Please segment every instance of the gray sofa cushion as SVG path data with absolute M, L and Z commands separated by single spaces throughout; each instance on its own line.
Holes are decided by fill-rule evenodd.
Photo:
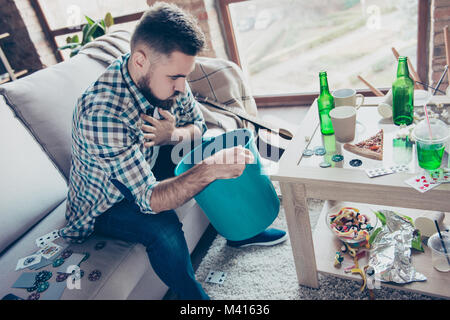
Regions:
M 30 130 L 61 171 L 67 180 L 70 172 L 72 115 L 77 99 L 91 83 L 95 81 L 105 69 L 105 65 L 85 55 L 78 55 L 71 59 L 39 71 L 19 80 L 0 86 L 0 94 L 4 95 L 7 102 Z
M 90 256 L 86 261 L 81 263 L 80 267 L 85 273 L 81 281 L 81 289 L 65 289 L 61 299 L 89 300 L 94 299 L 126 299 L 148 268 L 148 259 L 143 246 L 118 240 L 96 236 L 94 235 L 82 244 L 72 244 L 68 247 L 75 253 L 89 252 Z M 0 260 L 0 298 L 8 293 L 12 293 L 25 299 L 31 294 L 24 289 L 10 288 L 23 272 L 38 272 L 44 270 L 51 271 L 53 275 L 49 280 L 50 285 L 55 284 L 58 269 L 51 265 L 35 271 L 27 269 L 15 271 L 16 264 L 19 259 L 39 250 L 34 242 L 36 238 L 47 233 L 52 230 L 61 228 L 66 222 L 64 216 L 66 203 L 65 201 L 26 234 L 3 255 Z M 94 282 L 88 280 L 88 274 L 97 268 L 102 274 L 99 280 Z M 100 241 L 106 241 L 106 246 L 101 250 L 95 250 L 95 244 Z M 60 244 L 65 242 L 61 239 L 57 239 Z
M 0 148 L 1 152 L 0 163 L 0 192 L 2 201 L 0 201 L 0 253 L 9 245 L 21 236 L 37 222 L 44 217 L 63 201 L 67 193 L 67 187 L 63 178 L 54 165 L 35 140 L 19 120 L 15 118 L 13 113 L 0 95 Z
M 84 271 L 84 276 L 81 280 L 81 289 L 65 289 L 61 299 L 78 300 L 105 299 L 161 299 L 167 291 L 167 287 L 155 274 L 150 264 L 144 247 L 140 244 L 126 242 L 109 238 L 101 237 L 95 234 L 82 244 L 72 244 L 68 247 L 75 253 L 89 252 L 90 256 L 86 261 L 81 263 L 80 269 Z M 60 228 L 65 225 L 64 215 L 66 203 L 65 201 L 33 228 L 0 257 L 0 298 L 8 293 L 12 293 L 25 299 L 31 294 L 24 289 L 10 288 L 23 272 L 37 272 L 43 270 L 51 271 L 53 275 L 49 281 L 50 285 L 55 282 L 58 268 L 48 266 L 36 271 L 25 269 L 21 271 L 14 271 L 18 260 L 37 251 L 35 239 L 55 229 Z M 199 207 L 194 201 L 187 206 L 180 207 L 177 212 L 183 223 L 183 229 L 190 252 L 192 252 L 201 236 L 207 227 L 209 222 Z M 93 282 L 88 280 L 89 273 L 96 269 L 101 271 L 102 275 L 98 281 Z M 106 246 L 100 250 L 95 250 L 95 245 L 100 241 L 106 241 Z

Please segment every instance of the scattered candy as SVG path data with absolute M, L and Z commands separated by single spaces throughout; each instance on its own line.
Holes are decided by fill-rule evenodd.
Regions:
M 339 268 L 340 268 L 342 263 L 344 259 L 343 254 L 342 256 L 341 252 L 337 251 L 335 256 L 334 267 Z
M 331 228 L 341 240 L 363 241 L 366 240 L 369 233 L 373 228 L 369 222 L 369 218 L 365 214 L 360 214 L 358 209 L 350 207 L 342 207 L 337 214 L 333 214 L 329 216 L 329 222 Z M 351 251 L 351 248 L 348 249 Z

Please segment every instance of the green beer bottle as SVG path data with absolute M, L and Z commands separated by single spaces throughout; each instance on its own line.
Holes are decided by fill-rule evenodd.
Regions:
M 334 108 L 334 98 L 330 93 L 328 87 L 327 72 L 323 71 L 319 73 L 320 85 L 320 93 L 319 97 L 317 101 L 320 121 L 321 134 L 326 135 L 330 135 L 334 134 L 334 130 L 332 124 L 331 119 L 329 114 L 330 110 Z
M 407 57 L 400 56 L 398 60 L 397 78 L 394 82 L 392 86 L 393 102 L 393 121 L 395 125 L 403 125 L 401 124 L 409 125 L 413 122 L 414 106 L 414 84 L 413 80 L 409 77 L 409 73 L 407 61 Z

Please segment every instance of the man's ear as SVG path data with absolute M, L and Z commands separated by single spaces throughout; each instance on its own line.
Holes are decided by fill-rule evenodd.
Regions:
M 149 62 L 147 58 L 146 53 L 142 50 L 138 50 L 132 54 L 132 61 L 135 67 L 142 72 L 142 71 L 147 69 L 147 65 Z

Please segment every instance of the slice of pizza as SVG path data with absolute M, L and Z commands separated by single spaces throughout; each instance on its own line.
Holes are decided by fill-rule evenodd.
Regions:
M 361 156 L 377 160 L 383 160 L 383 128 L 377 134 L 367 139 L 357 143 L 353 144 L 345 143 L 343 147 L 346 150 Z

